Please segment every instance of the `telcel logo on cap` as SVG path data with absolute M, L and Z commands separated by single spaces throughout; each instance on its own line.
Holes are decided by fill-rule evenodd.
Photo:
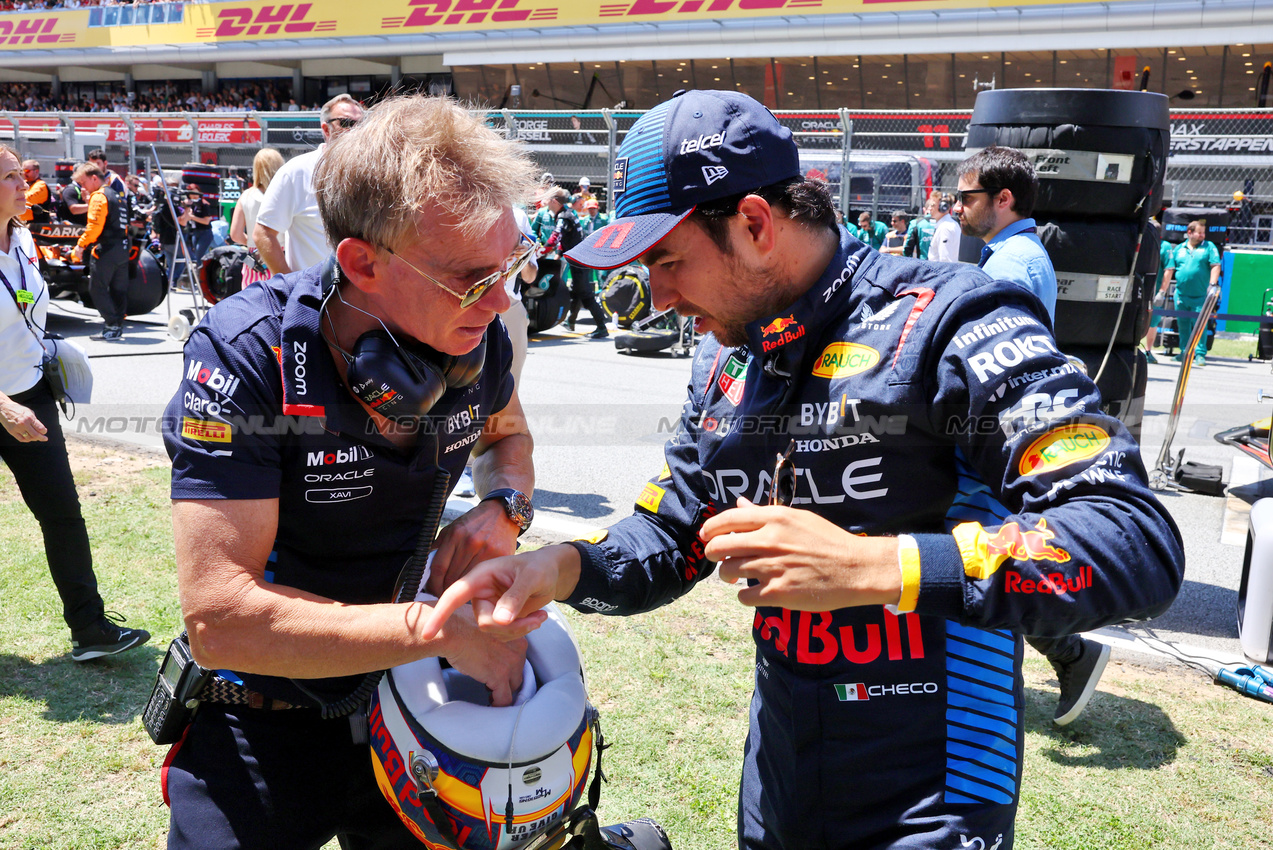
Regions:
M 696 138 L 686 139 L 681 142 L 679 149 L 681 155 L 719 146 L 723 144 L 725 135 L 723 131 L 716 134 L 706 134 Z

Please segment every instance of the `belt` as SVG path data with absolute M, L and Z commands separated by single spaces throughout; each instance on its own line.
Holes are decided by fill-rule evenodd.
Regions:
M 279 710 L 305 708 L 263 695 L 240 684 L 234 683 L 219 677 L 213 677 L 207 684 L 199 699 L 207 702 L 231 705 L 245 705 L 254 709 Z

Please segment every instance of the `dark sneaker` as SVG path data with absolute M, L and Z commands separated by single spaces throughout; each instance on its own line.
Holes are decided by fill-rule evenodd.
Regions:
M 609 335 L 607 329 L 603 326 L 588 335 L 590 339 L 606 339 Z
M 1053 721 L 1056 726 L 1066 726 L 1078 717 L 1092 697 L 1110 656 L 1110 646 L 1083 637 L 1083 653 L 1076 661 L 1066 664 L 1053 663 L 1060 685 L 1060 697 Z
M 100 333 L 92 335 L 90 338 L 98 341 L 122 341 L 122 326 L 113 326 L 107 325 Z
M 1150 350 L 1146 350 L 1145 355 L 1147 363 L 1155 365 L 1159 363 L 1157 359 Z
M 101 617 L 98 623 L 86 629 L 72 631 L 72 659 L 76 661 L 85 661 L 117 654 L 144 644 L 150 639 L 150 634 L 142 629 L 125 628 L 120 625 L 125 619 L 118 614 L 109 611 Z

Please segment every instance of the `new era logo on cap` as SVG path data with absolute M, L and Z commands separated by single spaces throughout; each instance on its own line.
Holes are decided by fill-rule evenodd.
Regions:
M 617 268 L 640 256 L 668 235 L 697 205 L 741 194 L 801 176 L 798 151 L 791 135 L 763 105 L 738 91 L 681 91 L 642 116 L 626 134 L 618 152 L 612 186 L 617 224 L 631 224 L 621 240 L 608 228 L 596 232 L 566 254 L 572 262 L 601 269 Z

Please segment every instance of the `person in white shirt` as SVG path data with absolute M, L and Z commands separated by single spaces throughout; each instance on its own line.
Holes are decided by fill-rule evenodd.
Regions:
M 257 249 L 253 237 L 261 204 L 274 176 L 283 165 L 282 155 L 275 149 L 267 147 L 258 151 L 254 157 L 252 173 L 252 185 L 243 191 L 233 210 L 229 236 L 231 242 L 246 246 L 250 251 Z M 242 286 L 269 278 L 268 270 L 261 266 L 257 258 L 253 256 L 243 265 Z
M 962 233 L 960 222 L 952 214 L 955 198 L 951 193 L 943 193 L 938 204 L 938 211 L 942 216 L 937 223 L 929 249 L 928 259 L 934 261 L 957 262 L 959 257 L 959 249 Z
M 278 170 L 263 199 L 252 236 L 256 249 L 272 274 L 278 275 L 310 267 L 324 261 L 330 252 L 320 215 L 313 185 L 314 170 L 325 149 L 327 143 L 344 131 L 357 125 L 363 114 L 363 108 L 349 95 L 342 93 L 322 106 L 320 124 L 325 143 L 314 151 L 295 157 Z

